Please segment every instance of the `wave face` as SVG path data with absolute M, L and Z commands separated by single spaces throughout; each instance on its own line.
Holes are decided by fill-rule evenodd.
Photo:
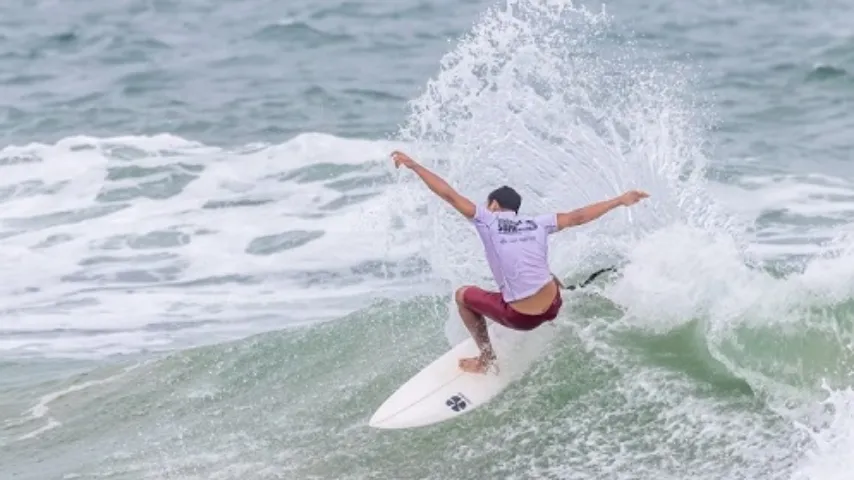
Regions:
M 73 136 L 55 142 L 8 146 L 0 150 L 0 232 L 5 281 L 0 286 L 0 465 L 11 478 L 180 478 L 184 479 L 341 478 L 843 479 L 854 466 L 854 396 L 849 375 L 854 367 L 854 248 L 849 211 L 854 185 L 836 175 L 768 172 L 750 163 L 730 170 L 710 161 L 706 137 L 714 122 L 696 91 L 697 73 L 664 57 L 622 30 L 609 15 L 550 0 L 510 1 L 488 10 L 441 61 L 439 72 L 411 103 L 408 118 L 390 141 L 305 132 L 283 142 L 214 147 L 173 134 L 111 137 Z M 541 345 L 541 355 L 530 372 L 487 406 L 450 423 L 409 431 L 376 431 L 365 426 L 376 407 L 404 381 L 464 336 L 449 295 L 458 284 L 490 282 L 480 243 L 462 219 L 428 192 L 411 173 L 393 171 L 387 154 L 396 147 L 410 152 L 476 202 L 500 184 L 521 190 L 525 212 L 571 209 L 637 187 L 651 192 L 649 201 L 552 238 L 552 269 L 571 282 L 605 265 L 620 264 L 619 273 L 570 294 L 556 326 L 521 336 Z M 255 30 L 253 38 L 343 42 L 308 21 L 294 20 Z M 846 76 L 817 66 L 806 84 L 841 82 Z

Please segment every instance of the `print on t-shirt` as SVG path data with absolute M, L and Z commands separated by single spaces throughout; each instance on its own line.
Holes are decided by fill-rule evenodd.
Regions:
M 520 220 L 504 218 L 497 218 L 498 226 L 498 234 L 512 234 L 537 230 L 538 226 L 537 223 L 530 219 L 524 220 Z

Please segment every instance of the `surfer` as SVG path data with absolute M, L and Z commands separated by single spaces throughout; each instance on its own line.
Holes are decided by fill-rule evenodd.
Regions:
M 485 317 L 514 330 L 530 331 L 555 318 L 562 305 L 559 281 L 551 274 L 548 263 L 548 235 L 572 226 L 581 225 L 597 219 L 618 206 L 630 206 L 649 196 L 644 191 L 632 190 L 614 198 L 568 212 L 527 216 L 518 214 L 522 198 L 512 187 L 502 186 L 489 194 L 485 205 L 477 205 L 457 192 L 444 180 L 403 153 L 396 151 L 391 154 L 396 168 L 407 167 L 418 175 L 432 192 L 444 200 L 473 223 L 484 246 L 486 258 L 500 291 L 488 291 L 473 285 L 462 286 L 455 291 L 455 298 L 461 318 L 482 353 L 476 357 L 459 359 L 459 368 L 468 373 L 485 373 L 496 358 L 489 339 Z

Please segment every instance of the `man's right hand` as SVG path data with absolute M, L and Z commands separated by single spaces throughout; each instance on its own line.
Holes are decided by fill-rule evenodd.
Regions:
M 650 197 L 648 193 L 638 190 L 633 190 L 623 193 L 619 198 L 621 205 L 626 206 L 630 206 L 640 201 L 641 199 Z
M 391 155 L 394 162 L 396 168 L 398 168 L 402 165 L 408 168 L 412 168 L 417 165 L 415 161 L 405 153 L 398 151 L 394 151 Z

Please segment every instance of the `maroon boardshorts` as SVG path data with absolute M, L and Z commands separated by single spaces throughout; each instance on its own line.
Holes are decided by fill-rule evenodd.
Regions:
M 553 320 L 557 315 L 562 305 L 562 299 L 559 291 L 548 310 L 540 314 L 530 315 L 521 313 L 511 308 L 504 300 L 500 292 L 487 291 L 475 286 L 468 286 L 463 293 L 463 301 L 466 307 L 479 314 L 489 318 L 498 323 L 511 329 L 527 331 L 535 329 L 547 321 Z

